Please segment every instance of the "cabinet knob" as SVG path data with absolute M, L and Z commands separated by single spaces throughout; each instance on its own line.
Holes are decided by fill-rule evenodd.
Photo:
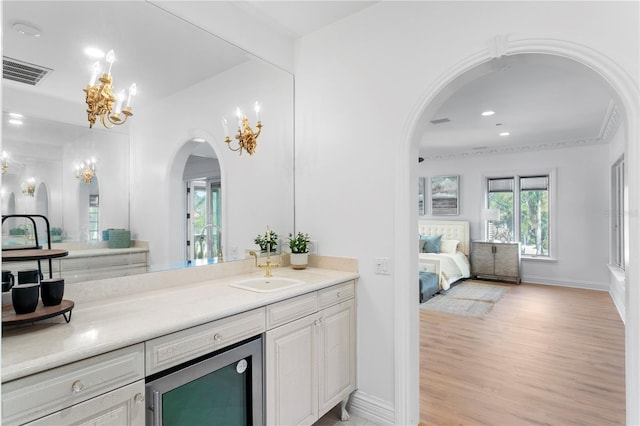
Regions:
M 316 319 L 314 322 L 315 325 L 318 326 L 321 324 L 321 319 Z
M 73 393 L 77 393 L 83 390 L 84 388 L 84 384 L 79 380 L 75 380 L 72 385 L 72 389 Z
M 337 295 L 338 298 L 341 298 L 342 296 L 342 292 L 338 292 Z
M 145 400 L 145 398 L 143 394 L 142 393 L 138 393 L 134 396 L 134 400 L 135 404 L 139 405 L 143 403 Z
M 220 342 L 222 340 L 222 336 L 219 334 L 217 333 L 213 336 L 213 340 L 216 342 Z

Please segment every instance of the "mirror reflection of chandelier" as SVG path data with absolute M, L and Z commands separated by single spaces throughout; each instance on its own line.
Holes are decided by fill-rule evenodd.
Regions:
M 125 99 L 125 91 L 121 90 L 117 95 L 113 95 L 113 89 L 111 71 L 112 65 L 115 59 L 114 51 L 110 50 L 106 56 L 106 61 L 108 65 L 108 71 L 101 76 L 98 80 L 99 84 L 96 84 L 96 80 L 101 72 L 101 67 L 99 62 L 94 63 L 93 69 L 89 83 L 86 89 L 85 88 L 88 118 L 91 129 L 98 117 L 105 128 L 112 128 L 116 125 L 122 125 L 133 114 L 131 109 L 133 98 L 136 94 L 137 90 L 135 82 L 130 87 L 124 110 L 123 106 Z
M 21 184 L 22 194 L 26 196 L 34 197 L 35 191 L 35 178 L 31 177 L 32 178 L 29 178 Z
M 8 158 L 8 154 L 4 151 L 3 150 L 0 156 L 0 161 L 1 173 L 4 174 L 8 168 L 9 167 Z
M 96 164 L 95 159 L 92 158 L 85 163 L 83 162 L 79 164 L 76 168 L 76 178 L 81 179 L 84 183 L 89 184 L 91 183 L 95 175 L 96 169 Z
M 232 148 L 231 145 L 232 141 L 229 135 L 228 127 L 226 118 L 223 118 L 223 126 L 225 134 L 225 141 L 230 150 L 235 151 L 239 151 L 240 156 L 244 150 L 250 155 L 254 154 L 257 144 L 257 139 L 261 132 L 262 125 L 259 114 L 260 110 L 260 104 L 256 101 L 254 108 L 256 115 L 256 122 L 257 133 L 252 129 L 247 118 L 238 107 L 236 111 L 236 115 L 238 120 L 238 133 L 234 138 L 238 140 L 238 144 L 237 148 Z

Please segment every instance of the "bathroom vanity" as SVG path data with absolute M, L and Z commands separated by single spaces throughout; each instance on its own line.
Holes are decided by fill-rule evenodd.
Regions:
M 356 387 L 356 301 L 357 264 L 352 258 L 317 264 L 303 271 L 281 268 L 274 270 L 274 276 L 298 280 L 303 283 L 274 291 L 253 291 L 231 286 L 235 282 L 264 276 L 248 261 L 111 279 L 108 290 L 104 282 L 80 283 L 69 290 L 76 303 L 73 323 L 49 320 L 33 325 L 4 329 L 2 341 L 2 425 L 25 424 L 41 425 L 96 421 L 102 424 L 153 424 L 152 404 L 145 392 L 145 383 L 169 369 L 175 369 L 194 359 L 258 338 L 263 341 L 264 424 L 311 424 L 337 404 L 346 400 Z M 125 289 L 126 295 L 116 295 Z

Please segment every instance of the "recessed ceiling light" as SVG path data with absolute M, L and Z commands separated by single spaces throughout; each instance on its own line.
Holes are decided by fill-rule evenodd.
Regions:
M 499 136 L 509 136 L 510 134 L 510 132 L 503 132 L 499 133 Z
M 22 22 L 17 22 L 13 24 L 12 29 L 18 33 L 25 36 L 36 37 L 40 37 L 41 33 L 39 29 L 32 25 Z
M 84 49 L 84 53 L 91 58 L 98 59 L 103 59 L 105 55 L 103 51 L 97 48 L 92 47 L 88 47 Z
M 18 126 L 22 125 L 24 123 L 19 119 L 10 119 L 9 122 L 11 124 Z
M 21 114 L 13 112 L 10 112 L 9 115 L 11 118 L 20 119 L 24 118 L 25 117 Z
M 495 114 L 495 111 L 489 110 L 485 111 L 480 114 L 483 116 L 491 116 Z

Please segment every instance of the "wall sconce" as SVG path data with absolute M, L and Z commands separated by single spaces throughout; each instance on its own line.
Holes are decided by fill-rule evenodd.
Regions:
M 0 161 L 1 173 L 4 174 L 8 168 L 9 167 L 8 158 L 8 154 L 4 151 L 3 150 L 0 156 Z
M 21 184 L 22 194 L 26 196 L 34 197 L 35 191 L 35 178 L 31 177 L 33 178 L 29 178 Z
M 492 240 L 495 235 L 495 226 L 492 222 L 500 220 L 500 209 L 483 208 L 481 212 L 481 219 L 487 223 L 486 228 L 487 233 L 486 238 L 488 241 Z
M 238 107 L 236 111 L 236 115 L 238 119 L 238 134 L 234 136 L 238 141 L 238 147 L 234 149 L 231 145 L 232 140 L 230 140 L 227 122 L 226 118 L 223 118 L 223 126 L 225 134 L 225 141 L 230 150 L 239 152 L 241 156 L 244 149 L 250 156 L 254 154 L 257 144 L 257 139 L 261 132 L 262 125 L 259 114 L 260 110 L 260 105 L 256 101 L 254 108 L 256 115 L 256 124 L 257 132 L 254 132 L 250 126 L 247 118 Z
M 89 184 L 91 183 L 95 174 L 96 170 L 96 166 L 95 159 L 90 159 L 92 160 L 87 160 L 86 164 L 81 162 L 76 168 L 76 178 L 81 179 L 84 183 Z
M 112 65 L 115 59 L 114 51 L 110 50 L 105 57 L 108 64 L 108 71 L 98 79 L 99 84 L 96 84 L 96 80 L 101 71 L 100 62 L 94 63 L 93 70 L 89 83 L 86 89 L 82 89 L 86 92 L 86 98 L 88 118 L 91 129 L 98 116 L 105 128 L 112 128 L 116 125 L 124 124 L 131 115 L 133 115 L 131 109 L 133 98 L 136 95 L 137 89 L 135 82 L 130 87 L 129 92 L 124 110 L 122 108 L 125 98 L 125 94 L 124 90 L 120 91 L 116 97 L 113 93 L 111 70 Z M 115 102 L 115 109 L 112 108 Z

